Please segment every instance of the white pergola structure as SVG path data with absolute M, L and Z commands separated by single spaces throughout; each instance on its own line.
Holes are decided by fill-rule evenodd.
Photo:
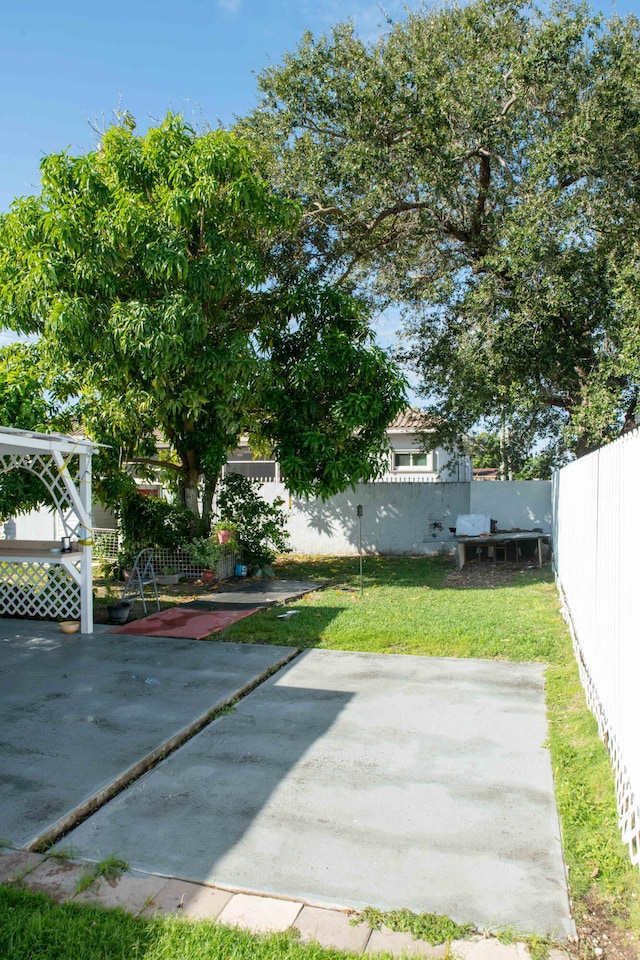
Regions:
M 80 619 L 82 633 L 91 633 L 93 628 L 92 567 L 92 455 L 96 446 L 90 440 L 55 434 L 44 434 L 0 426 L 0 471 L 4 473 L 17 469 L 25 470 L 39 478 L 49 492 L 61 521 L 62 527 L 72 546 L 71 552 L 63 553 L 59 542 L 21 541 L 0 541 L 0 612 L 9 615 L 71 619 Z

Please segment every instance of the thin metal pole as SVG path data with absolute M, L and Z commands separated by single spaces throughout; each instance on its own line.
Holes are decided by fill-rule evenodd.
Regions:
M 362 545 L 362 518 L 363 510 L 361 505 L 357 505 L 357 513 L 359 520 L 359 555 L 360 577 L 360 589 L 361 597 L 363 594 L 363 568 Z

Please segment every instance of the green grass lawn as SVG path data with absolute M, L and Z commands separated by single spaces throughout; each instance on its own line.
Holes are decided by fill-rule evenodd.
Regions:
M 632 867 L 619 837 L 611 767 L 584 695 L 550 570 L 518 569 L 502 572 L 488 564 L 456 574 L 448 561 L 423 558 L 365 558 L 362 593 L 357 558 L 282 558 L 275 566 L 278 578 L 320 580 L 327 586 L 285 607 L 300 612 L 289 620 L 277 619 L 283 608 L 268 610 L 234 624 L 211 639 L 394 654 L 487 658 L 548 663 L 546 682 L 550 748 L 574 909 L 578 923 L 585 912 L 613 938 L 640 931 L 640 873 Z M 209 924 L 188 924 L 174 920 L 134 920 L 115 911 L 106 916 L 87 907 L 56 907 L 26 891 L 0 888 L 0 956 L 18 960 L 57 960 L 61 958 L 140 958 L 146 960 L 203 960 L 250 957 L 255 960 L 310 960 L 340 956 L 336 952 L 300 944 L 289 936 L 257 937 Z M 589 957 L 588 949 L 581 947 L 579 957 Z
M 362 594 L 357 560 L 350 559 L 283 562 L 276 566 L 278 577 L 306 578 L 328 582 L 326 587 L 286 606 L 300 612 L 289 620 L 278 619 L 281 608 L 269 610 L 231 626 L 217 636 L 226 640 L 294 645 L 305 648 L 315 646 L 328 649 L 436 656 L 494 658 L 516 661 L 566 662 L 570 655 L 566 642 L 567 630 L 557 612 L 559 604 L 556 590 L 548 572 L 526 569 L 514 572 L 509 585 L 464 590 L 446 582 L 453 569 L 449 562 L 421 557 L 409 560 L 405 558 L 365 558 Z
M 119 910 L 106 910 L 96 907 L 67 904 L 56 906 L 46 896 L 0 885 L 0 957 L 4 960 L 337 960 L 345 957 L 341 952 L 298 943 L 292 934 L 258 936 L 207 921 L 193 922 L 167 917 L 152 919 L 136 919 Z

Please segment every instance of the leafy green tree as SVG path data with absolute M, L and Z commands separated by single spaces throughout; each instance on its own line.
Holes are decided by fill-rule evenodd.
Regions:
M 140 137 L 128 113 L 104 133 L 96 150 L 78 157 L 58 153 L 42 160 L 42 194 L 17 200 L 0 222 L 0 324 L 15 330 L 36 335 L 47 367 L 66 371 L 70 395 L 81 397 L 84 422 L 97 440 L 113 445 L 118 457 L 155 463 L 158 437 L 168 440 L 171 450 L 161 466 L 175 475 L 180 501 L 196 514 L 202 477 L 207 516 L 215 483 L 228 452 L 245 432 L 270 444 L 282 457 L 288 482 L 297 493 L 326 495 L 376 472 L 386 425 L 403 403 L 403 381 L 394 363 L 372 344 L 368 314 L 345 293 L 308 281 L 304 274 L 283 278 L 275 272 L 276 251 L 297 229 L 299 206 L 273 190 L 257 172 L 252 152 L 238 136 L 218 130 L 199 134 L 174 114 Z
M 562 464 L 565 460 L 564 453 L 551 445 L 539 452 L 531 453 L 534 437 L 515 434 L 504 423 L 500 432 L 482 432 L 469 435 L 465 441 L 464 452 L 473 457 L 473 468 L 491 468 L 499 470 L 499 479 L 528 480 L 526 479 L 550 479 L 554 467 Z
M 500 469 L 502 461 L 502 453 L 500 436 L 495 433 L 480 432 L 480 433 L 469 436 L 465 445 L 465 453 L 473 458 L 473 464 L 474 468 L 481 468 Z
M 36 347 L 29 343 L 16 343 L 0 348 L 0 424 L 20 429 L 50 433 L 67 430 L 70 425 L 70 412 L 61 401 L 59 395 L 63 385 L 58 378 L 49 379 L 41 363 Z M 23 470 L 13 470 L 6 473 L 0 473 L 0 519 L 4 520 L 38 507 L 54 505 L 47 489 L 34 474 Z
M 549 437 L 549 448 L 583 453 L 617 433 L 634 409 L 640 375 L 640 319 L 638 313 L 638 210 L 640 39 L 636 18 L 602 20 L 582 5 L 562 5 L 541 13 L 520 0 L 480 0 L 410 13 L 369 45 L 359 39 L 351 25 L 340 24 L 326 37 L 305 36 L 298 49 L 261 75 L 262 104 L 240 127 L 266 147 L 263 163 L 282 190 L 304 203 L 303 230 L 287 250 L 292 270 L 308 261 L 316 274 L 407 307 L 401 357 L 416 373 L 440 420 L 438 442 L 458 441 L 480 418 L 505 417 L 515 431 Z

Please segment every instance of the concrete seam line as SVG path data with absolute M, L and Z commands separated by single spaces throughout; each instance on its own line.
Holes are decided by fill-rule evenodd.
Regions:
M 117 776 L 117 777 L 32 839 L 22 848 L 27 851 L 42 853 L 87 819 L 103 806 L 177 750 L 189 740 L 216 719 L 222 710 L 244 698 L 301 653 L 299 647 L 293 649 L 240 688 L 225 697 L 209 709 Z

